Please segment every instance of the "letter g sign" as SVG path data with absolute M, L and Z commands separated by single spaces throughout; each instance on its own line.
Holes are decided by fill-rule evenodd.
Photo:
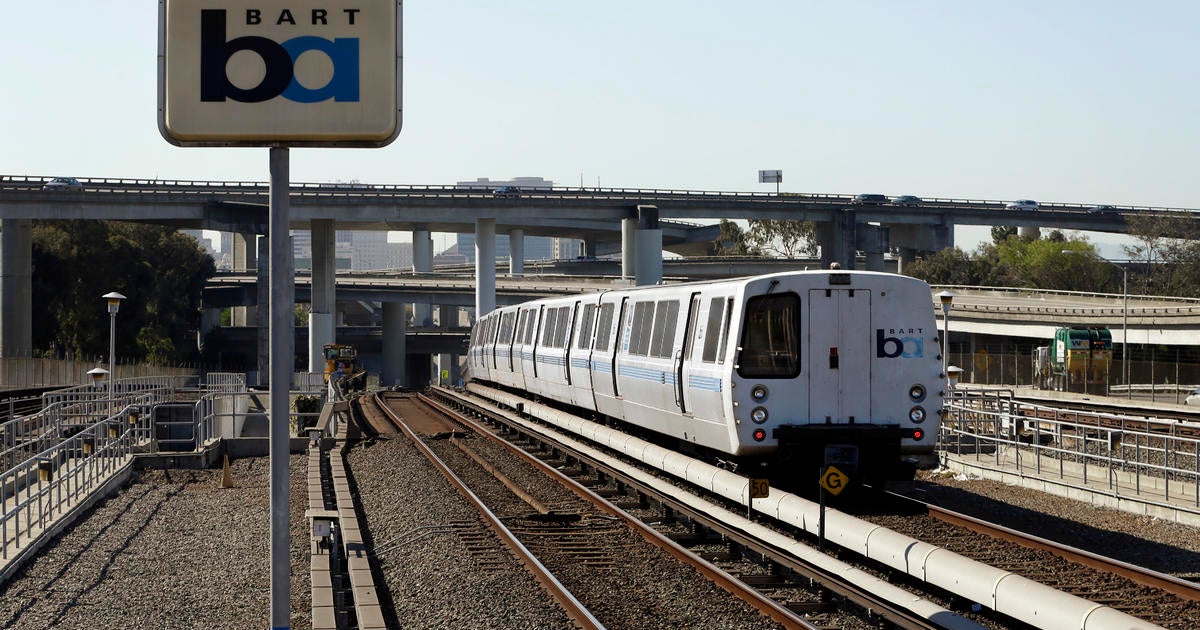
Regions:
M 244 36 L 226 41 L 226 10 L 205 9 L 201 11 L 200 76 L 200 100 L 207 102 L 223 102 L 227 99 L 247 103 L 258 103 L 281 96 L 290 101 L 302 103 L 315 103 L 332 99 L 338 102 L 359 102 L 359 38 L 338 38 L 331 40 L 313 36 L 300 36 L 281 42 L 258 36 Z M 295 79 L 294 66 L 296 61 L 304 52 L 317 51 L 323 53 L 330 59 L 333 69 L 332 76 L 326 85 L 312 90 L 302 85 Z M 251 51 L 262 59 L 266 69 L 265 75 L 258 85 L 249 89 L 240 88 L 229 81 L 226 69 L 229 59 L 239 51 Z

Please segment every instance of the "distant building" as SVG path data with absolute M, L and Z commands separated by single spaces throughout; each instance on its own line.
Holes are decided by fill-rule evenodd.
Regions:
M 578 254 L 580 240 L 551 237 L 526 236 L 524 240 L 524 261 L 530 261 L 575 258 Z M 491 180 L 487 178 L 456 182 L 456 188 L 478 188 L 493 190 L 503 186 L 513 186 L 523 190 L 554 187 L 554 182 L 538 177 L 517 177 L 510 180 Z M 462 256 L 465 263 L 471 264 L 475 263 L 475 233 L 458 233 L 456 241 L 457 253 Z M 509 239 L 507 234 L 496 234 L 495 255 L 497 259 L 506 260 L 510 257 Z

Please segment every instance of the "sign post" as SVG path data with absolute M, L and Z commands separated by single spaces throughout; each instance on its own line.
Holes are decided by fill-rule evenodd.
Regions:
M 749 480 L 747 508 L 747 516 L 749 520 L 753 520 L 752 511 L 752 501 L 755 499 L 763 499 L 768 497 L 770 488 L 769 479 L 757 478 Z
M 311 0 L 212 0 L 203 4 L 188 0 L 159 0 L 158 47 L 158 127 L 165 140 L 182 147 L 269 147 L 269 367 L 270 571 L 270 627 L 275 630 L 290 628 L 289 439 L 289 392 L 293 359 L 289 353 L 293 316 L 290 289 L 294 282 L 289 241 L 289 147 L 383 147 L 395 139 L 401 128 L 401 0 L 360 0 L 345 8 Z
M 837 496 L 846 488 L 849 482 L 849 475 L 840 468 L 853 472 L 857 467 L 857 447 L 846 445 L 826 445 L 824 454 L 825 466 L 821 473 L 819 481 L 820 489 L 819 506 L 818 551 L 823 551 L 825 538 L 826 496 L 827 492 Z
M 759 183 L 776 183 L 776 193 L 779 194 L 780 188 L 779 186 L 783 178 L 781 170 L 759 170 Z

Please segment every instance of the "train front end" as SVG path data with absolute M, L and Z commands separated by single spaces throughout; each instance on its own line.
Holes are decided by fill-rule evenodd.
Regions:
M 820 470 L 831 463 L 851 478 L 880 488 L 888 479 L 911 479 L 916 467 L 935 465 L 934 446 L 938 431 L 945 385 L 930 289 L 923 281 L 892 274 L 833 270 L 766 276 L 749 281 L 742 290 L 743 314 L 731 378 L 730 401 L 737 438 L 746 454 L 774 452 L 771 475 L 793 477 L 792 482 L 802 485 L 817 481 Z

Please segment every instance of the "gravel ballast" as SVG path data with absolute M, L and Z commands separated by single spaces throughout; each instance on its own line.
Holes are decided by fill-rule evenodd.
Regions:
M 91 510 L 40 553 L 0 589 L 0 627 L 11 630 L 44 629 L 150 628 L 168 629 L 269 627 L 269 459 L 251 458 L 230 462 L 235 488 L 220 489 L 222 470 L 152 470 L 135 473 L 129 485 Z M 291 582 L 291 628 L 302 630 L 311 628 L 308 559 L 308 535 L 304 518 L 305 456 L 290 458 L 292 575 Z

